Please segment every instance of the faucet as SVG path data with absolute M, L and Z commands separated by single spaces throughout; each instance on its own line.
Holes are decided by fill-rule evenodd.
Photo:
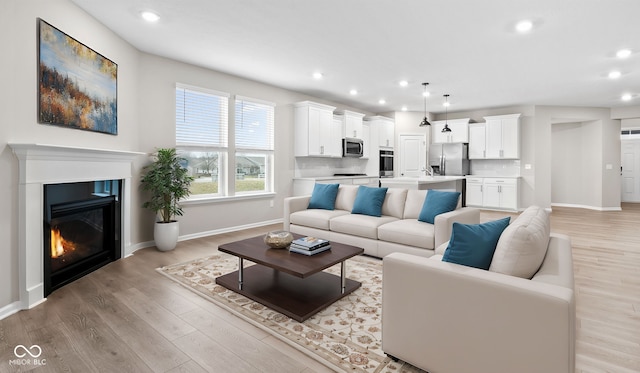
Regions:
M 425 176 L 431 176 L 433 175 L 433 171 L 431 167 L 430 166 L 426 166 L 422 168 L 422 170 L 425 174 Z

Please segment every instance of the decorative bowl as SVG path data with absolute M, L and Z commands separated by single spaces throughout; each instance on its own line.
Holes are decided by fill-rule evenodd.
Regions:
M 264 237 L 264 241 L 269 247 L 277 249 L 282 249 L 286 248 L 290 245 L 293 240 L 293 236 L 289 231 L 276 231 L 268 232 Z

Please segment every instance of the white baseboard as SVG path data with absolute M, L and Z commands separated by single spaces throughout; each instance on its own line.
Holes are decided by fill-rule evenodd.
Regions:
M 16 301 L 4 307 L 0 308 L 0 320 L 1 320 L 18 312 L 22 309 L 21 307 L 21 303 L 20 301 Z
M 214 230 L 206 231 L 187 235 L 179 236 L 178 242 L 183 241 L 200 238 L 221 234 L 239 231 L 247 229 L 260 227 L 274 224 L 283 223 L 283 219 L 273 219 L 275 220 L 266 221 L 255 223 L 218 229 Z M 138 250 L 149 247 L 155 246 L 155 241 L 146 241 L 130 246 L 130 253 L 124 257 L 132 255 Z
M 575 208 L 579 208 L 592 210 L 601 211 L 622 211 L 621 207 L 601 207 L 585 205 L 575 204 L 553 203 L 552 202 L 551 206 L 562 207 Z
M 182 241 L 211 236 L 219 234 L 234 232 L 247 229 L 260 227 L 274 224 L 283 223 L 283 219 L 273 219 L 275 220 L 266 221 L 244 225 L 225 228 L 196 233 L 188 235 L 180 236 L 177 241 Z

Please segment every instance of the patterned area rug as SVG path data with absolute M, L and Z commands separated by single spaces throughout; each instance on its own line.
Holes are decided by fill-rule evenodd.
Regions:
M 347 261 L 347 277 L 361 282 L 362 286 L 354 292 L 313 316 L 304 322 L 300 323 L 230 290 L 215 284 L 215 277 L 238 270 L 238 259 L 222 252 L 214 255 L 184 263 L 158 268 L 159 272 L 176 281 L 205 298 L 229 310 L 240 317 L 263 329 L 336 371 L 379 373 L 422 372 L 411 365 L 391 361 L 381 350 L 381 303 L 382 281 L 382 261 L 365 257 L 355 257 Z M 339 276 L 340 266 L 336 265 L 326 270 Z M 254 264 L 245 260 L 245 267 Z

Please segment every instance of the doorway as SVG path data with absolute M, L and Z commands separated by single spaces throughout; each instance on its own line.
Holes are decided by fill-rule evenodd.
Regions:
M 400 134 L 399 137 L 400 143 L 399 160 L 400 162 L 399 175 L 405 177 L 418 177 L 424 175 L 424 170 L 427 164 L 426 161 L 426 136 L 423 134 Z
M 640 202 L 640 139 L 636 139 L 632 140 L 621 140 L 621 202 Z

